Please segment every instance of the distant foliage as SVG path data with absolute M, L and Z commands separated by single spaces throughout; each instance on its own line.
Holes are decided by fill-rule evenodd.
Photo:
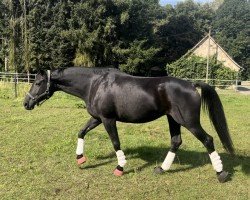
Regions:
M 66 68 L 75 65 L 91 67 L 98 67 L 113 66 L 131 74 L 148 76 L 152 68 L 156 67 L 163 71 L 166 65 L 179 59 L 200 40 L 206 35 L 211 25 L 218 43 L 222 45 L 237 62 L 245 68 L 242 75 L 245 80 L 248 76 L 249 54 L 247 24 L 249 17 L 249 2 L 245 0 L 217 0 L 208 4 L 200 4 L 190 0 L 179 2 L 174 8 L 170 5 L 160 6 L 158 0 L 71 0 L 64 1 L 60 0 L 0 0 L 0 70 L 3 71 L 7 62 L 8 71 L 28 72 L 35 72 L 40 69 Z
M 218 9 L 215 14 L 212 25 L 213 26 L 214 36 L 216 40 L 232 57 L 236 62 L 244 68 L 241 74 L 241 79 L 250 79 L 250 47 L 249 43 L 250 39 L 249 31 L 250 9 L 250 4 L 249 0 L 224 0 L 224 2 Z
M 168 5 L 165 9 L 165 17 L 156 24 L 156 32 L 157 46 L 161 48 L 157 55 L 159 62 L 170 63 L 177 60 L 196 44 L 199 41 L 204 37 L 208 31 L 213 17 L 214 11 L 208 4 L 202 5 L 198 4 L 191 0 L 188 0 L 177 4 L 175 8 Z

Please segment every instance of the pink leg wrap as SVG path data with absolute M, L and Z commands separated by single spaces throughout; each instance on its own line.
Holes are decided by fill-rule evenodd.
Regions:
M 80 165 L 86 162 L 87 158 L 84 156 L 81 158 L 77 159 L 77 164 Z
M 122 176 L 123 175 L 123 171 L 121 171 L 117 169 L 115 169 L 114 172 L 113 172 L 115 176 Z

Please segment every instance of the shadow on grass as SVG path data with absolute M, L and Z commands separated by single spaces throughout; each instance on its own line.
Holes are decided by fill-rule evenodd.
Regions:
M 90 169 L 105 165 L 110 163 L 114 161 L 112 160 L 108 160 L 110 161 L 107 161 L 100 163 L 92 165 L 89 165 L 85 166 L 85 165 L 78 167 L 81 169 L 85 170 L 86 169 Z
M 151 166 L 155 166 L 157 162 L 158 163 L 162 163 L 167 153 L 167 149 L 161 147 L 141 146 L 143 147 L 128 148 L 124 150 L 126 156 L 128 161 L 131 159 L 143 159 L 146 163 L 141 166 L 137 167 L 139 171 Z M 186 150 L 179 149 L 176 155 L 175 162 L 181 166 L 177 169 L 169 170 L 169 172 L 173 173 L 181 171 L 184 171 L 203 166 L 211 163 L 208 154 L 205 152 L 186 151 Z M 249 175 L 250 173 L 250 157 L 243 155 L 238 155 L 232 156 L 226 153 L 220 153 L 221 158 L 223 163 L 224 169 L 233 175 L 236 171 L 235 167 L 241 166 L 241 169 L 244 174 Z M 116 160 L 116 156 L 113 152 L 103 156 L 96 157 L 100 160 L 107 159 L 113 159 L 96 165 L 89 166 L 88 168 L 94 168 L 112 162 Z M 134 170 L 129 170 L 131 171 L 126 171 L 126 173 L 134 172 Z

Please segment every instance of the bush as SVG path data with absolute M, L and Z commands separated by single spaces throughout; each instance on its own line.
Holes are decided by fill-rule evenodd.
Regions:
M 170 64 L 167 64 L 166 68 L 169 75 L 181 78 L 188 79 L 205 79 L 206 77 L 206 73 L 207 59 L 192 55 L 194 56 L 186 57 L 184 56 L 178 60 Z M 222 63 L 218 61 L 217 61 L 215 57 L 211 57 L 209 63 L 210 68 L 209 69 L 209 74 L 208 79 L 229 80 L 235 80 L 237 77 L 237 72 L 233 71 L 228 68 L 224 67 Z M 228 83 L 223 82 L 219 82 L 217 81 L 211 80 L 210 83 L 215 84 L 223 84 L 223 85 Z

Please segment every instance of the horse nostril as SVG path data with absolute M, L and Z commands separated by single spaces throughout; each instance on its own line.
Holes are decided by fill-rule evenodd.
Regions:
M 26 108 L 28 107 L 28 103 L 26 101 L 24 104 L 25 109 Z

